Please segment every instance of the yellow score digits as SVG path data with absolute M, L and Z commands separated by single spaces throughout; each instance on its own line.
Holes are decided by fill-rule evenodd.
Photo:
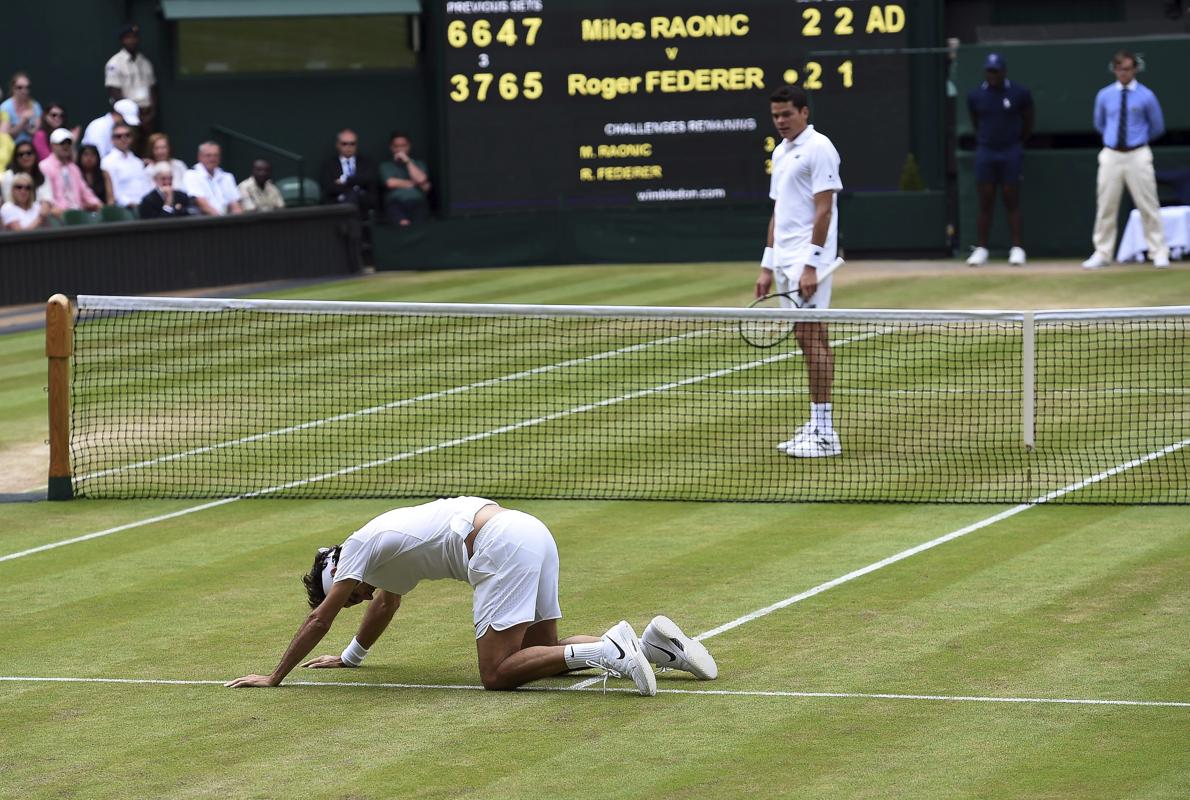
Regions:
M 473 99 L 479 102 L 487 102 L 491 88 L 495 82 L 499 98 L 508 101 L 522 97 L 528 100 L 535 100 L 541 97 L 543 92 L 542 75 L 541 71 L 529 71 L 522 78 L 514 73 L 505 73 L 497 77 L 490 73 L 476 73 L 469 76 L 461 74 L 452 75 L 449 80 L 453 88 L 449 94 L 450 99 L 456 102 L 463 102 L 469 99 Z
M 473 43 L 476 47 L 488 47 L 493 41 L 511 47 L 522 41 L 526 46 L 534 46 L 543 21 L 540 17 L 524 17 L 520 19 L 522 31 L 518 32 L 518 27 L 514 19 L 507 19 L 502 22 L 493 23 L 485 19 L 476 20 L 469 28 L 464 20 L 455 20 L 450 22 L 447 29 L 448 44 L 455 48 L 461 48 Z
M 863 33 L 871 34 L 878 33 L 898 33 L 904 29 L 906 18 L 903 6 L 892 4 L 881 6 L 876 4 L 870 9 Z M 850 7 L 840 6 L 833 11 L 835 21 L 833 31 L 838 37 L 855 34 L 854 12 Z M 816 8 L 807 8 L 802 13 L 803 22 L 802 35 L 808 37 L 822 36 L 823 32 L 823 12 Z

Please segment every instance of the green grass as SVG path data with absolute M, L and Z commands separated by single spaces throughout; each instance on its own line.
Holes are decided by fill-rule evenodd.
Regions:
M 411 592 L 391 629 L 360 670 L 294 674 L 293 679 L 373 684 L 232 692 L 215 685 L 0 682 L 0 798 L 342 798 L 741 797 L 952 798 L 1182 798 L 1190 778 L 1190 707 L 1176 707 L 742 695 L 515 692 L 376 687 L 380 683 L 478 685 L 467 586 L 433 581 Z M 1190 702 L 1190 533 L 1182 507 L 1040 505 L 708 639 L 721 668 L 718 682 L 701 684 L 663 673 L 660 688 Z M 297 579 L 316 545 L 337 542 L 373 515 L 405 501 L 244 500 L 0 563 L 0 676 L 221 680 L 272 668 L 305 612 Z M 1001 505 L 836 505 L 533 501 L 512 503 L 547 522 L 562 553 L 562 633 L 600 632 L 624 616 L 640 629 L 654 613 L 669 613 L 692 634 L 707 630 L 1005 510 Z M 755 270 L 746 265 L 681 265 L 382 275 L 284 293 L 317 298 L 739 305 Z M 1187 296 L 1190 271 L 1038 274 L 960 270 L 926 280 L 901 276 L 891 274 L 836 287 L 837 305 L 950 307 L 1133 305 Z M 196 501 L 127 500 L 0 505 L 0 556 L 190 508 Z M 0 453 L 44 437 L 44 368 L 39 333 L 0 336 Z M 318 652 L 338 652 L 352 635 L 360 609 L 347 610 Z M 571 678 L 539 682 L 548 690 L 571 686 Z

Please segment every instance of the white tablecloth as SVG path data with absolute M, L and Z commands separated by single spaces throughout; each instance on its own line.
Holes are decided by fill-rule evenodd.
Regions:
M 1169 206 L 1160 208 L 1167 243 L 1171 258 L 1178 259 L 1190 251 L 1190 206 Z M 1138 210 L 1132 209 L 1115 257 L 1118 262 L 1143 261 L 1147 247 Z

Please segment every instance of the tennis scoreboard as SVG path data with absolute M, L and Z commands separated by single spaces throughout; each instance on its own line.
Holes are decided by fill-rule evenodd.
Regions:
M 746 202 L 767 199 L 770 152 L 777 142 L 769 113 L 769 94 L 784 84 L 800 85 L 811 94 L 811 122 L 832 140 L 841 154 L 843 180 L 848 191 L 896 189 L 910 146 L 910 67 L 905 53 L 918 3 L 829 0 L 470 0 L 446 3 L 443 43 L 448 205 L 452 212 Z

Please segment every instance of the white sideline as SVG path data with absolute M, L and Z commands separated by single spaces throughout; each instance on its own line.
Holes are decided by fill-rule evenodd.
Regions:
M 701 689 L 673 689 L 658 687 L 658 694 L 777 698 L 908 700 L 923 701 L 972 702 L 1012 704 L 1045 704 L 1190 708 L 1190 702 L 1111 699 L 1024 697 L 1004 697 L 965 695 L 833 692 L 766 691 Z M 84 683 L 146 685 L 222 686 L 226 683 L 220 680 L 149 679 L 65 677 L 0 676 L 0 682 L 23 683 Z M 336 681 L 287 681 L 284 686 L 382 689 L 485 691 L 480 685 L 340 682 Z M 529 685 L 521 687 L 516 691 L 555 692 L 583 691 L 601 693 L 603 689 L 584 689 Z M 605 690 L 612 693 L 637 694 L 635 689 L 617 687 Z
M 1124 463 L 1091 477 L 1073 483 L 974 523 L 908 549 L 826 582 L 695 636 L 695 640 L 704 640 L 738 627 L 857 578 L 1018 514 L 1033 507 L 1053 500 L 1155 459 L 1172 453 L 1190 444 L 1190 437 L 1134 460 Z M 603 678 L 591 678 L 574 684 L 571 689 L 587 688 Z
M 626 401 L 781 361 L 800 355 L 800 350 L 793 350 L 677 381 L 578 406 L 551 414 L 491 429 L 464 437 L 444 441 L 384 458 L 340 469 L 332 472 L 282 484 L 228 498 L 224 498 L 167 514 L 72 538 L 0 557 L 1 562 L 177 517 L 245 499 L 265 496 L 288 489 L 315 483 L 389 463 L 414 457 L 438 450 L 488 438 L 515 430 L 534 426 L 575 414 L 613 405 Z M 879 330 L 832 342 L 832 346 L 838 346 L 880 335 Z

